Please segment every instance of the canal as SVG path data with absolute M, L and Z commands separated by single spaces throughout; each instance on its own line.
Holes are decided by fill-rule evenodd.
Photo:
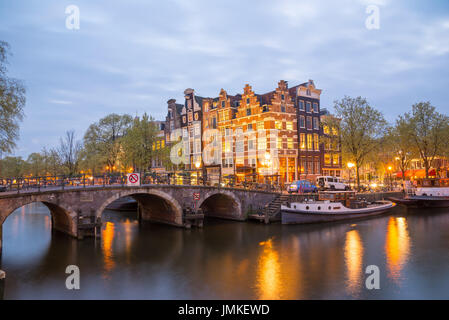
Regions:
M 51 230 L 51 218 L 45 206 L 33 204 L 19 209 L 6 220 L 3 226 L 4 245 L 0 268 L 7 272 L 3 299 L 358 299 L 412 299 L 449 298 L 449 211 L 410 211 L 397 207 L 392 214 L 357 222 L 301 226 L 268 225 L 207 219 L 204 229 L 188 230 L 153 224 L 138 224 L 134 213 L 105 211 L 103 219 L 102 238 L 79 241 Z M 78 265 L 81 273 L 81 290 L 66 290 L 66 265 Z M 380 290 L 365 289 L 365 270 L 368 265 L 377 265 L 380 271 Z

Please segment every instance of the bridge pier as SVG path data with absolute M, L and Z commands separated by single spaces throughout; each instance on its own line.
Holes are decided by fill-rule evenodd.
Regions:
M 4 225 L 0 224 L 0 258 L 1 260 L 2 252 L 2 240 L 3 242 L 2 237 L 2 232 L 3 226 Z

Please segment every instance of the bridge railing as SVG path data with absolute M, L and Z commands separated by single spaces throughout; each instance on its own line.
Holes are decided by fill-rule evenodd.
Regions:
M 7 178 L 0 178 L 0 192 L 15 192 L 19 193 L 23 192 L 51 190 L 62 190 L 72 188 L 86 188 L 104 186 L 118 186 L 127 187 L 127 178 L 126 174 L 113 174 L 91 175 L 84 174 L 73 176 L 62 175 L 50 176 L 29 177 Z M 233 175 L 213 175 L 215 174 L 203 175 L 198 173 L 184 172 L 169 172 L 165 173 L 145 172 L 141 172 L 141 185 L 171 185 L 212 186 L 220 188 L 235 188 L 249 190 L 254 190 L 276 192 L 281 192 L 283 187 L 275 183 L 259 181 L 253 177 L 249 179 L 240 179 Z

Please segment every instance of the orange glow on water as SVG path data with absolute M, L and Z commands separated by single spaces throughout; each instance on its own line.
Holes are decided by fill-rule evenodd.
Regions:
M 408 231 L 407 222 L 404 217 L 390 217 L 387 228 L 385 248 L 386 259 L 388 271 L 388 276 L 394 280 L 398 280 L 401 276 L 401 272 L 405 264 L 408 259 L 410 252 L 410 239 Z
M 346 233 L 345 250 L 344 254 L 347 271 L 347 285 L 348 291 L 352 293 L 356 293 L 360 287 L 362 275 L 363 257 L 364 251 L 363 244 L 361 240 L 359 232 L 356 230 L 351 230 Z
M 104 259 L 104 264 L 105 272 L 107 273 L 109 272 L 114 268 L 115 264 L 113 253 L 113 249 L 112 246 L 115 232 L 115 228 L 114 223 L 108 222 L 106 222 L 106 226 L 105 227 L 102 231 L 102 248 Z
M 279 255 L 273 246 L 272 238 L 268 240 L 258 244 L 264 248 L 259 258 L 257 270 L 257 284 L 258 298 L 263 300 L 268 299 L 281 299 L 281 290 L 280 269 Z

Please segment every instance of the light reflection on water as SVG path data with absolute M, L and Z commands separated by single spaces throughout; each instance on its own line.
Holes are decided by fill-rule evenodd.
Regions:
M 18 210 L 5 221 L 3 228 L 4 249 L 0 267 L 8 272 L 5 299 L 31 298 L 38 299 L 283 299 L 387 298 L 449 298 L 449 282 L 439 279 L 449 267 L 448 249 L 449 212 L 407 212 L 397 208 L 394 214 L 352 223 L 297 226 L 267 225 L 213 220 L 207 220 L 204 229 L 187 230 L 154 224 L 139 225 L 134 214 L 105 212 L 103 219 L 102 238 L 79 241 L 57 232 L 51 232 L 51 218 L 45 206 L 34 204 Z M 82 274 L 81 290 L 76 292 L 65 290 L 65 267 L 70 264 L 79 265 Z M 371 264 L 378 265 L 381 273 L 381 290 L 370 291 L 364 288 L 366 276 L 364 269 Z

